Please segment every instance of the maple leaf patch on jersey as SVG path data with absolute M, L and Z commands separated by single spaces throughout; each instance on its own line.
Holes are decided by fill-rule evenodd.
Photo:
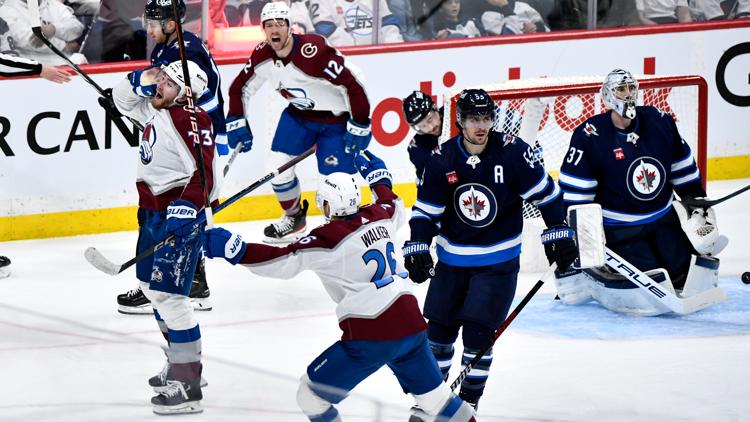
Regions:
M 633 197 L 643 201 L 647 201 L 656 198 L 666 183 L 667 176 L 663 166 L 656 158 L 646 156 L 638 158 L 632 162 L 628 169 L 626 182 L 628 189 Z
M 463 222 L 473 227 L 478 228 L 484 227 L 490 225 L 494 220 L 497 215 L 497 201 L 492 191 L 483 185 L 476 183 L 468 183 L 458 187 L 454 192 L 454 206 L 456 213 Z

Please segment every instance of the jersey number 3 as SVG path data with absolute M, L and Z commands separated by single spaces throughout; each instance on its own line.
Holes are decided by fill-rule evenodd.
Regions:
M 370 282 L 375 283 L 377 288 L 383 287 L 393 282 L 393 274 L 395 274 L 397 269 L 397 263 L 393 256 L 394 252 L 394 246 L 392 242 L 387 242 L 385 257 L 379 249 L 371 249 L 363 254 L 362 258 L 366 265 L 371 261 L 375 261 L 377 266 L 376 271 Z M 392 275 L 384 278 L 386 266 L 386 261 Z

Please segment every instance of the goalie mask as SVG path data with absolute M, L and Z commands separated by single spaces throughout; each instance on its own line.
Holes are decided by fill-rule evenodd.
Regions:
M 342 217 L 352 215 L 358 212 L 361 201 L 361 193 L 353 175 L 341 172 L 336 172 L 324 177 L 320 182 L 316 195 L 316 202 L 318 207 L 324 214 L 327 221 L 333 216 Z M 324 206 L 327 202 L 329 210 L 326 214 Z
M 606 108 L 613 110 L 621 116 L 630 119 L 636 118 L 636 102 L 638 94 L 638 81 L 634 78 L 630 72 L 620 69 L 615 69 L 607 75 L 601 89 L 601 96 Z
M 496 106 L 493 100 L 485 90 L 481 89 L 465 89 L 460 94 L 456 106 L 456 124 L 459 129 L 463 129 L 463 122 L 467 116 L 489 116 L 494 123 L 496 116 Z
M 187 61 L 188 71 L 190 79 L 190 83 L 194 98 L 200 98 L 206 90 L 208 86 L 208 79 L 206 74 L 194 61 Z M 177 99 L 186 94 L 186 88 L 183 69 L 181 61 L 175 61 L 162 68 L 162 72 L 178 85 L 180 86 L 180 90 L 176 98 Z

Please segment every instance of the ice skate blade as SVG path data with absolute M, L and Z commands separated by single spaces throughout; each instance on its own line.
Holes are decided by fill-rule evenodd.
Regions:
M 200 401 L 195 401 L 191 402 L 187 402 L 177 405 L 173 406 L 169 406 L 153 405 L 153 412 L 158 415 L 176 415 L 187 414 L 202 413 L 203 411 Z
M 153 309 L 149 303 L 138 307 L 131 307 L 120 305 L 118 305 L 118 312 L 123 314 L 130 315 L 153 315 Z

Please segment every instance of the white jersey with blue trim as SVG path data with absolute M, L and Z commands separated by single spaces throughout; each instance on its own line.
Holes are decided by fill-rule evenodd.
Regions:
M 217 66 L 208 49 L 198 36 L 190 32 L 183 32 L 186 59 L 195 62 L 206 74 L 208 78 L 207 91 L 199 98 L 198 106 L 207 112 L 211 118 L 215 134 L 217 152 L 221 155 L 227 155 L 229 151 L 226 136 L 224 106 L 224 102 L 221 90 L 221 78 Z M 157 44 L 151 54 L 151 64 L 164 65 L 180 60 L 179 47 L 176 39 L 169 43 Z
M 548 226 L 564 223 L 562 196 L 559 187 L 549 175 L 530 146 L 517 137 L 493 131 L 489 136 L 485 150 L 480 155 L 470 155 L 463 146 L 461 135 L 444 143 L 428 159 L 418 184 L 417 201 L 413 207 L 410 221 L 411 240 L 429 243 L 436 235 L 437 256 L 440 261 L 453 266 L 470 267 L 506 262 L 521 255 L 522 205 L 523 199 L 538 206 Z
M 652 106 L 638 106 L 636 110 L 636 117 L 624 131 L 615 127 L 609 112 L 592 117 L 577 127 L 572 136 L 568 153 L 563 163 L 559 180 L 566 206 L 583 203 L 594 202 L 601 204 L 605 225 L 638 225 L 657 220 L 670 211 L 673 192 L 702 192 L 700 174 L 689 146 L 681 136 L 671 115 Z

